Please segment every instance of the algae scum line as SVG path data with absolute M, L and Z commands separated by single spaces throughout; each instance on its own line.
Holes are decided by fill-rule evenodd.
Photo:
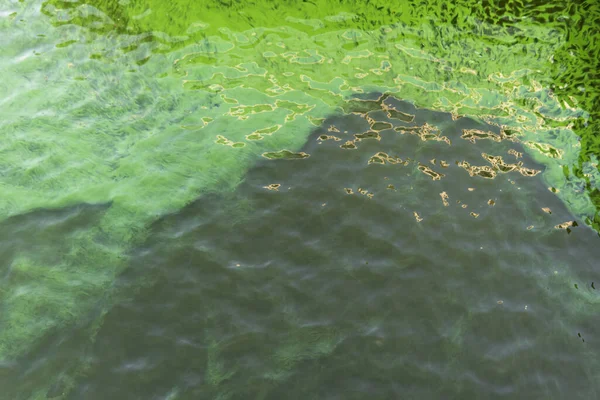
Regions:
M 349 374 L 366 379 L 344 386 L 386 398 L 404 392 L 416 396 L 537 397 L 561 399 L 575 385 L 584 385 L 580 399 L 598 396 L 597 332 L 589 321 L 597 315 L 595 249 L 600 229 L 598 77 L 600 7 L 592 1 L 476 3 L 356 1 L 253 2 L 121 0 L 43 1 L 0 0 L 0 189 L 0 399 L 85 398 L 282 398 L 286 385 L 307 396 L 340 396 L 345 390 L 329 382 Z M 176 355 L 153 369 L 141 360 L 153 354 L 142 339 L 124 368 L 110 355 L 129 352 L 115 343 L 120 335 L 135 343 L 127 332 L 148 315 L 128 310 L 124 303 L 157 316 L 159 332 L 174 322 L 156 310 L 171 303 L 174 320 L 188 320 L 176 334 L 196 345 L 188 356 L 156 342 L 156 349 Z M 383 310 L 386 303 L 411 301 L 432 322 L 394 342 L 391 326 L 404 327 Z M 482 357 L 508 353 L 540 373 L 535 379 L 522 370 L 520 380 L 490 361 L 481 370 L 483 377 L 468 379 L 478 361 L 463 353 L 470 344 Z M 490 332 L 472 334 L 498 317 L 498 306 L 524 319 L 509 331 L 521 339 L 506 351 Z M 444 283 L 430 300 L 417 291 L 404 298 L 399 290 L 428 272 Z M 170 289 L 164 282 L 181 282 L 187 273 L 190 282 L 213 282 L 232 298 L 212 292 L 208 285 L 202 295 Z M 552 369 L 567 350 L 579 361 L 569 360 L 579 374 L 558 377 Z M 442 339 L 429 342 L 438 352 L 413 352 L 408 344 L 420 333 Z M 373 376 L 349 361 L 352 355 L 389 366 Z M 533 308 L 531 323 L 552 332 L 547 339 L 522 339 Z M 344 283 L 359 300 L 354 310 L 346 309 L 344 286 L 315 279 Z M 206 303 L 197 322 L 184 303 Z M 418 372 L 393 364 L 402 351 Z M 245 301 L 272 311 L 257 315 L 241 306 Z M 474 289 L 487 275 L 496 278 L 495 286 Z M 525 282 L 510 293 L 500 294 L 515 278 Z M 482 276 L 472 265 L 485 265 L 495 272 Z M 490 310 L 482 298 L 499 290 Z M 438 308 L 454 318 L 452 323 L 430 310 Z M 289 250 L 272 253 L 267 240 Z M 407 379 L 395 387 L 391 382 L 395 373 Z M 380 280 L 380 273 L 396 284 L 397 291 Z M 454 368 L 456 376 L 437 380 Z M 556 358 L 539 354 L 557 349 Z M 523 293 L 537 293 L 526 304 Z M 319 365 L 331 374 L 313 372 Z M 273 296 L 261 298 L 259 287 Z

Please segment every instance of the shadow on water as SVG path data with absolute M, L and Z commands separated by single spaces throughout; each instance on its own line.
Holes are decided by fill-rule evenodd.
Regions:
M 305 159 L 260 161 L 233 195 L 207 195 L 181 211 L 155 222 L 149 239 L 133 252 L 131 265 L 115 284 L 125 297 L 108 313 L 92 344 L 51 356 L 80 357 L 86 367 L 67 399 L 180 399 L 379 398 L 505 398 L 590 399 L 598 396 L 598 328 L 592 323 L 599 299 L 591 284 L 598 277 L 594 267 L 599 255 L 596 233 L 581 223 L 569 233 L 554 226 L 574 218 L 538 175 L 529 177 L 514 170 L 489 179 L 470 175 L 462 163 L 485 165 L 482 153 L 516 159 L 508 150 L 523 153 L 517 142 L 479 139 L 473 143 L 461 137 L 465 129 L 499 135 L 501 131 L 474 120 L 412 107 L 389 97 L 386 105 L 415 118 L 393 119 L 380 110 L 331 117 L 313 133 L 302 151 L 310 156 Z M 59 397 L 67 384 L 59 382 L 48 395 Z M 523 167 L 534 169 L 541 167 L 522 155 Z M 436 124 L 439 133 L 415 128 Z M 43 346 L 34 355 L 43 358 L 49 350 Z M 340 147 L 350 140 L 357 148 Z M 386 163 L 371 160 L 377 155 Z

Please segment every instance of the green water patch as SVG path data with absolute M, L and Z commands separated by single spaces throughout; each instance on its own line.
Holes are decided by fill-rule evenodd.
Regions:
M 451 8 L 439 3 L 423 7 L 408 3 L 398 7 L 375 3 L 333 3 L 321 8 L 314 4 L 285 2 L 273 8 L 266 5 L 262 8 L 241 2 L 224 5 L 210 2 L 199 5 L 175 2 L 166 13 L 163 3 L 143 2 L 118 3 L 112 2 L 67 3 L 45 2 L 42 9 L 55 25 L 73 30 L 77 25 L 102 35 L 101 27 L 121 34 L 110 39 L 157 44 L 151 39 L 161 31 L 164 42 L 169 42 L 167 58 L 173 60 L 173 73 L 182 77 L 184 88 L 219 93 L 226 99 L 236 99 L 235 95 L 223 92 L 232 89 L 254 89 L 272 96 L 300 90 L 312 98 L 303 103 L 309 110 L 315 98 L 326 102 L 330 112 L 355 93 L 370 90 L 390 91 L 421 106 L 479 116 L 506 127 L 514 128 L 538 142 L 564 148 L 578 144 L 571 140 L 565 143 L 570 121 L 589 117 L 588 110 L 566 105 L 552 93 L 553 55 L 564 47 L 569 37 L 567 18 L 553 18 L 541 4 L 536 12 L 514 6 L 510 21 L 497 18 L 496 11 L 465 2 Z M 243 118 L 249 113 L 271 112 L 289 99 L 279 99 L 274 104 L 266 102 L 234 107 L 228 112 Z M 104 59 L 130 62 L 134 57 L 129 43 L 122 53 L 114 51 Z M 587 179 L 573 168 L 572 178 L 556 184 L 578 186 Z M 152 73 L 164 60 L 158 56 L 143 66 L 144 74 Z M 355 48 L 339 53 L 337 45 L 346 41 L 356 43 Z M 594 217 L 593 205 L 580 205 L 579 213 Z M 202 15 L 210 16 L 210 22 L 199 21 L 194 7 L 202 7 Z M 280 13 L 288 17 L 283 27 L 274 16 Z M 285 123 L 294 119 L 297 112 L 291 109 Z M 103 36 L 94 37 L 96 46 L 102 46 Z M 574 190 L 562 191 L 564 197 L 575 196 Z M 211 56 L 211 62 L 187 62 L 192 59 L 202 60 Z M 323 108 L 310 118 L 323 118 Z M 570 159 L 563 159 L 560 166 L 575 163 Z M 90 28 L 88 17 L 94 17 L 94 27 Z M 309 24 L 299 23 L 311 15 Z M 178 15 L 181 6 L 187 11 Z M 435 19 L 438 27 L 428 22 Z M 324 24 L 313 24 L 320 19 Z
M 40 332 L 44 334 L 54 332 L 68 321 L 73 321 L 73 311 L 89 309 L 99 299 L 95 296 L 90 297 L 90 292 L 100 292 L 108 287 L 114 278 L 109 269 L 97 269 L 95 264 L 86 262 L 100 255 L 94 247 L 88 244 L 88 236 L 105 214 L 110 205 L 80 205 L 58 210 L 39 210 L 6 219 L 0 226 L 1 238 L 0 252 L 3 260 L 1 272 L 3 276 L 0 288 L 2 295 L 2 323 L 3 339 L 0 345 L 0 352 L 5 355 L 22 355 L 30 349 L 31 343 L 23 338 L 32 337 L 32 332 Z M 65 261 L 76 256 L 80 261 L 79 268 Z M 69 245 L 75 242 L 80 244 L 82 248 L 73 248 Z M 110 262 L 108 256 L 105 261 Z

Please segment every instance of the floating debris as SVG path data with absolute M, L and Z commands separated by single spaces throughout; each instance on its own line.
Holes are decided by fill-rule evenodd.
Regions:
M 542 212 L 543 211 L 549 214 L 552 214 L 551 209 L 547 207 L 543 207 L 545 208 L 542 208 Z
M 447 206 L 449 206 L 448 198 L 449 200 L 449 195 L 444 191 L 445 192 L 441 192 L 440 195 L 442 199 L 443 205 L 447 207 Z
M 273 191 L 278 191 L 278 190 L 281 185 L 282 184 L 270 184 L 267 186 L 263 186 L 263 188 Z
M 374 194 L 374 193 L 368 191 L 368 190 L 359 187 L 357 190 L 358 193 L 362 195 L 366 196 L 369 198 L 373 198 Z M 346 192 L 349 194 L 352 194 L 352 189 L 346 188 Z
M 413 214 L 417 222 L 420 222 L 424 219 L 422 218 L 421 218 L 419 214 L 415 211 L 414 210 Z
M 577 227 L 578 225 L 579 224 L 575 221 L 566 221 L 566 222 L 559 224 L 554 227 L 557 229 L 563 229 L 567 231 L 567 233 L 571 233 L 571 227 Z

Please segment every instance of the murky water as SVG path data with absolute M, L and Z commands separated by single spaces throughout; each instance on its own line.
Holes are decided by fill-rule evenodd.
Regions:
M 3 195 L 0 201 L 0 399 L 114 399 L 445 398 L 589 399 L 599 397 L 598 286 L 597 92 L 592 36 L 600 11 L 595 3 L 507 5 L 503 8 L 474 4 L 302 3 L 263 4 L 206 2 L 103 1 L 0 1 L 0 125 L 3 135 L 0 162 Z

